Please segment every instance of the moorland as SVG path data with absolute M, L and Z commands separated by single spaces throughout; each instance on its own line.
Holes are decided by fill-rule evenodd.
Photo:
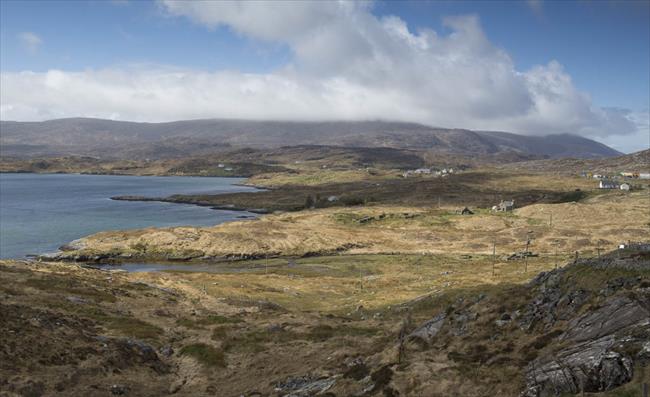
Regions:
M 59 150 L 54 156 L 3 156 L 2 172 L 73 172 L 134 175 L 244 176 L 259 192 L 161 197 L 114 197 L 120 200 L 157 200 L 259 212 L 259 217 L 208 227 L 156 228 L 102 232 L 67 243 L 59 252 L 33 260 L 0 261 L 3 349 L 0 353 L 2 389 L 20 395 L 75 395 L 362 396 L 549 396 L 573 394 L 620 396 L 637 395 L 648 378 L 650 355 L 650 260 L 646 244 L 650 239 L 650 181 L 623 177 L 620 172 L 643 173 L 650 169 L 650 151 L 604 158 L 566 158 L 557 153 L 504 149 L 506 135 L 483 133 L 468 150 L 453 149 L 469 133 L 436 132 L 437 143 L 423 148 L 409 141 L 403 145 L 383 145 L 397 140 L 393 132 L 365 133 L 358 126 L 333 140 L 360 135 L 368 146 L 317 144 L 263 146 L 247 148 L 224 146 L 212 152 L 140 159 L 96 157 L 92 150 L 77 154 Z M 121 263 L 202 263 L 211 271 L 180 270 L 132 274 L 120 270 Z M 595 173 L 631 186 L 631 190 L 599 189 Z M 489 136 L 500 140 L 494 151 L 482 145 Z M 494 209 L 503 201 L 515 201 L 512 211 Z M 413 137 L 430 132 L 411 127 Z

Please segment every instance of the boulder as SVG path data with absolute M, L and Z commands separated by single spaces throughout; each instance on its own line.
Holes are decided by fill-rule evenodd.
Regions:
M 113 384 L 110 388 L 110 390 L 111 394 L 116 395 L 123 395 L 127 394 L 129 389 L 127 386 L 118 384 Z
M 286 397 L 308 397 L 322 395 L 336 383 L 336 377 L 319 377 L 308 375 L 304 376 L 290 377 L 276 384 L 275 391 L 280 393 L 281 396 Z
M 446 317 L 446 313 L 441 313 L 426 322 L 412 332 L 407 336 L 407 340 L 413 340 L 422 342 L 426 344 L 432 342 L 435 337 L 440 331 L 445 322 Z

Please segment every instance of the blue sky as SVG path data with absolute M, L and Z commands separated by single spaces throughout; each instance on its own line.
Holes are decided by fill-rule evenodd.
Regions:
M 309 109 L 294 115 L 298 119 L 377 118 L 405 119 L 434 125 L 480 129 L 501 129 L 530 134 L 569 132 L 594 138 L 627 152 L 648 147 L 648 109 L 650 105 L 650 1 L 635 1 L 377 2 L 361 4 L 286 2 L 278 6 L 258 2 L 243 8 L 223 2 L 75 1 L 4 1 L 0 2 L 0 69 L 3 75 L 2 119 L 38 119 L 76 115 L 159 121 L 172 117 L 185 118 L 211 117 L 292 118 L 297 104 L 310 103 L 321 111 Z M 92 104 L 55 97 L 52 80 L 78 90 L 98 90 L 94 95 L 105 99 Z M 181 91 L 185 104 L 200 96 L 206 100 L 189 107 L 154 98 Z M 149 99 L 127 105 L 140 111 L 133 114 L 119 104 L 119 95 Z M 22 91 L 43 85 L 44 98 L 27 97 Z M 276 106 L 277 87 L 287 87 L 284 107 Z M 409 108 L 390 111 L 395 103 L 407 103 Z M 179 111 L 156 113 L 155 109 L 167 106 Z M 455 98 L 456 91 L 468 92 L 466 98 Z M 420 33 L 423 29 L 435 32 L 433 36 Z M 403 58 L 413 57 L 413 65 Z M 250 86 L 255 94 L 251 101 Z

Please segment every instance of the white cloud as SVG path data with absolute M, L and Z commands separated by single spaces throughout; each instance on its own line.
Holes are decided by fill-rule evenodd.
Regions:
M 0 119 L 36 120 L 70 116 L 110 117 L 128 120 L 159 121 L 193 118 L 225 117 L 229 118 L 323 120 L 340 119 L 387 119 L 419 122 L 438 126 L 509 131 L 528 134 L 573 133 L 593 137 L 603 137 L 613 134 L 623 136 L 635 133 L 638 127 L 631 112 L 596 107 L 587 94 L 578 90 L 556 60 L 525 71 L 517 71 L 507 52 L 493 45 L 485 35 L 476 16 L 449 17 L 443 21 L 452 33 L 443 35 L 429 29 L 412 31 L 403 20 L 394 16 L 379 18 L 373 15 L 368 3 L 326 2 L 183 2 L 165 1 L 160 4 L 170 15 L 186 17 L 209 28 L 227 26 L 240 34 L 257 40 L 279 42 L 289 46 L 293 53 L 292 62 L 273 72 L 252 74 L 233 71 L 196 71 L 159 66 L 116 68 L 75 72 L 51 71 L 44 73 L 2 73 Z
M 19 40 L 26 50 L 31 54 L 35 54 L 43 43 L 42 39 L 36 34 L 32 32 L 23 32 L 18 35 Z

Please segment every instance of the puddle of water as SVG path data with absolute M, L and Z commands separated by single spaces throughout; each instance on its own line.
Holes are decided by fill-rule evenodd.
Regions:
M 292 261 L 290 261 L 285 264 L 280 264 L 276 263 L 266 266 L 262 263 L 252 264 L 244 264 L 235 262 L 231 264 L 225 263 L 127 263 L 116 265 L 88 265 L 88 267 L 105 270 L 120 270 L 132 273 L 145 272 L 185 272 L 218 273 L 225 274 L 232 273 L 260 273 L 266 270 L 271 271 L 279 269 L 293 269 L 299 266 Z M 303 270 L 319 273 L 331 272 L 331 268 L 315 264 L 304 264 L 299 267 Z
M 205 263 L 189 264 L 159 263 L 126 263 L 118 265 L 94 265 L 89 267 L 105 270 L 121 270 L 134 273 L 143 272 L 162 272 L 166 271 L 214 273 L 240 273 L 262 271 L 266 268 L 262 265 L 254 266 L 240 266 L 220 264 L 203 264 Z M 278 266 L 269 266 L 268 269 L 270 269 Z

